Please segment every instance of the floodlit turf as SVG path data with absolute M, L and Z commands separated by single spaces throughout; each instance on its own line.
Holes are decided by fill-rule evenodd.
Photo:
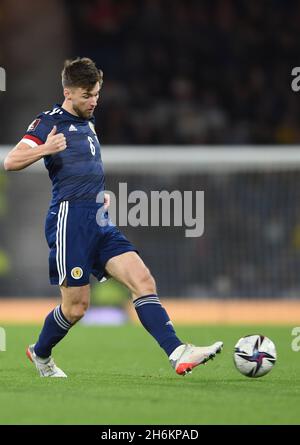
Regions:
M 43 379 L 38 376 L 34 367 L 25 356 L 25 347 L 35 339 L 39 331 L 38 326 L 6 326 L 7 352 L 0 352 L 0 424 L 7 424 L 144 424 L 148 425 L 155 424 L 300 424 L 300 353 L 291 350 L 292 327 L 178 327 L 177 332 L 184 341 L 206 345 L 222 339 L 225 345 L 223 352 L 214 360 L 195 369 L 192 374 L 185 377 L 177 376 L 170 366 L 163 352 L 142 328 L 133 326 L 113 327 L 88 327 L 79 325 L 72 329 L 63 342 L 56 347 L 54 356 L 57 363 L 68 375 L 69 379 Z M 276 343 L 279 359 L 271 373 L 258 379 L 250 379 L 239 374 L 234 367 L 232 359 L 233 346 L 239 337 L 253 333 L 261 333 L 270 337 Z

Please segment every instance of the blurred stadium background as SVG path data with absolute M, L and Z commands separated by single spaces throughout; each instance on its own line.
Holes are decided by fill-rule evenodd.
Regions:
M 184 238 L 184 228 L 123 228 L 124 233 L 135 243 L 156 279 L 160 296 L 170 305 L 175 322 L 187 310 L 184 321 L 215 321 L 256 321 L 296 322 L 300 316 L 300 184 L 299 131 L 300 97 L 291 88 L 291 70 L 300 63 L 298 39 L 300 16 L 300 3 L 294 0 L 259 2 L 224 0 L 213 1 L 123 0 L 52 1 L 38 0 L 3 0 L 0 4 L 0 65 L 7 70 L 7 91 L 0 93 L 0 140 L 2 161 L 7 150 L 17 143 L 36 114 L 62 100 L 60 74 L 65 57 L 90 56 L 104 72 L 104 88 L 96 114 L 98 133 L 106 163 L 107 189 L 117 192 L 119 182 L 127 182 L 129 190 L 205 190 L 205 234 L 199 238 Z M 48 284 L 48 251 L 43 230 L 51 189 L 46 170 L 37 166 L 21 172 L 0 172 L 0 287 L 2 319 L 9 319 L 9 302 L 16 304 L 14 298 L 32 298 L 27 320 L 35 319 L 35 309 L 44 316 L 46 309 L 59 294 L 58 289 Z M 108 282 L 104 292 L 95 285 L 94 303 L 119 305 L 128 300 L 126 293 Z M 138 166 L 128 158 L 128 148 L 137 148 L 141 161 Z M 12 317 L 25 316 L 27 304 L 25 300 Z M 183 169 L 177 155 L 186 151 L 189 157 Z M 164 158 L 157 169 L 155 163 L 158 153 Z M 174 151 L 174 159 L 169 159 L 167 149 Z

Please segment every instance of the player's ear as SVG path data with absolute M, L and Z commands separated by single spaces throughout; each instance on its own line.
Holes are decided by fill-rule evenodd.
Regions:
M 64 88 L 63 92 L 64 96 L 66 99 L 70 99 L 71 95 L 71 90 L 68 88 Z

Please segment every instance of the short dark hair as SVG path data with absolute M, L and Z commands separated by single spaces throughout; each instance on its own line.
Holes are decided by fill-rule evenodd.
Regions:
M 100 88 L 102 87 L 103 79 L 103 72 L 97 68 L 94 62 L 89 58 L 84 57 L 84 58 L 77 57 L 76 59 L 70 60 L 72 59 L 65 60 L 64 65 L 62 72 L 62 84 L 64 88 L 73 87 L 80 87 L 88 90 L 89 91 L 95 86 L 96 82 L 100 82 Z

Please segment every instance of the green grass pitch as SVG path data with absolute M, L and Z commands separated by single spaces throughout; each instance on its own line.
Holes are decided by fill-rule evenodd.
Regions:
M 196 424 L 300 424 L 300 352 L 291 351 L 292 327 L 225 326 L 177 327 L 177 333 L 184 341 L 204 346 L 218 340 L 224 340 L 224 350 L 216 359 L 196 368 L 190 376 L 177 376 L 170 366 L 164 353 L 152 338 L 142 327 L 128 325 L 120 327 L 89 327 L 78 324 L 54 350 L 54 357 L 57 363 L 68 375 L 68 379 L 43 379 L 38 376 L 34 366 L 25 356 L 25 346 L 35 340 L 40 328 L 36 326 L 5 326 L 7 338 L 7 352 L 0 352 L 0 424 L 95 424 L 106 425 L 123 424 L 144 425 L 167 424 L 181 425 Z M 233 365 L 232 354 L 235 343 L 242 335 L 259 333 L 269 336 L 277 345 L 278 361 L 271 373 L 258 379 L 250 379 L 239 374 Z

